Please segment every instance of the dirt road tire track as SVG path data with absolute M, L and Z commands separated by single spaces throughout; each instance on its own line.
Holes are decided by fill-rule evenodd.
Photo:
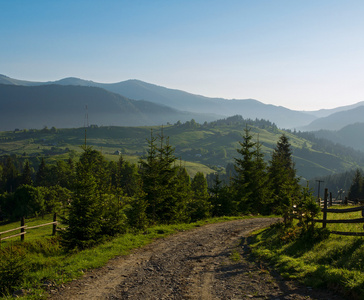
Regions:
M 262 264 L 250 261 L 247 257 L 247 238 L 251 232 L 259 228 L 267 227 L 279 219 L 258 218 L 254 219 L 240 220 L 208 225 L 189 231 L 179 233 L 164 239 L 157 240 L 144 248 L 136 250 L 130 255 L 113 259 L 104 267 L 99 269 L 90 271 L 82 278 L 73 282 L 58 290 L 53 290 L 51 299 L 144 299 L 275 299 L 343 299 L 326 291 L 320 291 L 297 285 L 296 283 L 282 280 L 274 271 L 270 271 Z

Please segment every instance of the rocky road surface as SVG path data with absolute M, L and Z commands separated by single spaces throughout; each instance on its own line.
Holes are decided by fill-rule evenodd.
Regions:
M 76 280 L 61 288 L 52 290 L 50 299 L 142 299 L 271 299 L 275 300 L 292 299 L 344 299 L 339 296 L 327 291 L 317 290 L 300 285 L 295 282 L 283 280 L 280 276 L 260 262 L 251 261 L 248 257 L 249 248 L 247 244 L 247 239 L 250 233 L 256 229 L 266 227 L 279 219 L 257 218 L 205 225 L 190 231 L 181 232 L 169 237 L 157 240 L 144 248 L 136 250 L 131 254 L 113 259 L 104 267 L 89 272 L 80 279 Z

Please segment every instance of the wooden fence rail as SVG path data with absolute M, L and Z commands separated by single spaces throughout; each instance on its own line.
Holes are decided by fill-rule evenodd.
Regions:
M 17 228 L 11 229 L 6 231 L 0 232 L 0 244 L 1 246 L 1 241 L 12 238 L 20 236 L 21 237 L 21 241 L 24 241 L 25 234 L 27 233 L 25 230 L 25 229 L 30 230 L 28 229 L 33 229 L 46 226 L 53 225 L 52 230 L 52 235 L 55 235 L 57 230 L 57 214 L 55 213 L 53 217 L 53 222 L 32 226 L 28 227 L 30 226 L 25 225 L 25 220 L 24 216 L 21 220 L 21 226 Z M 20 230 L 20 233 L 9 236 L 3 237 L 1 236 L 4 234 L 19 230 Z
M 323 228 L 326 228 L 326 224 L 331 223 L 364 223 L 364 206 L 352 208 L 342 209 L 329 209 L 327 208 L 328 204 L 328 190 L 326 187 L 325 191 L 324 202 L 324 208 L 320 210 L 323 212 L 323 219 L 321 220 L 313 220 L 313 221 L 318 223 L 322 223 Z M 362 211 L 362 214 L 363 218 L 353 219 L 329 220 L 327 218 L 327 213 L 342 213 L 355 212 L 357 211 Z M 364 236 L 364 232 L 347 232 L 333 231 L 329 231 L 333 234 L 343 235 L 350 236 Z M 331 198 L 331 192 L 330 194 L 330 200 Z

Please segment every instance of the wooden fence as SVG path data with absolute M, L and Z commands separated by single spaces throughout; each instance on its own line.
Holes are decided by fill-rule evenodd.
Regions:
M 20 227 L 5 231 L 1 232 L 0 233 L 0 246 L 2 241 L 7 239 L 14 238 L 20 236 L 22 242 L 23 240 L 24 242 L 26 231 L 24 230 L 28 230 L 37 228 L 45 226 L 53 225 L 52 228 L 52 235 L 55 235 L 57 230 L 57 214 L 55 213 L 53 217 L 53 222 L 37 225 L 33 226 L 29 226 L 25 225 L 25 220 L 24 216 L 21 220 Z M 2 237 L 2 235 L 19 230 L 21 232 L 10 236 Z
M 321 210 L 323 213 L 323 219 L 321 220 L 314 220 L 312 221 L 322 223 L 323 228 L 326 228 L 327 223 L 364 223 L 364 206 L 352 208 L 344 209 L 329 209 L 328 206 L 328 190 L 326 187 L 325 191 L 324 202 L 324 206 Z M 328 220 L 327 217 L 327 213 L 342 213 L 355 212 L 357 211 L 362 211 L 362 218 L 352 219 Z M 336 234 L 350 236 L 364 236 L 364 232 L 346 232 L 334 231 L 330 231 L 331 233 Z M 330 194 L 330 199 L 332 199 L 331 196 Z

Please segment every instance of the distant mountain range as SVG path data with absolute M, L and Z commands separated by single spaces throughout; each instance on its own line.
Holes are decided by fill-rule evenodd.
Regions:
M 364 122 L 360 122 L 362 123 L 357 123 L 348 125 L 344 127 L 339 130 L 324 130 L 314 131 L 315 136 L 321 138 L 327 139 L 333 142 L 352 147 L 353 148 L 364 152 Z
M 184 122 L 193 118 L 197 121 L 201 121 L 205 120 L 210 121 L 215 120 L 217 116 L 212 116 L 179 111 L 175 109 L 150 102 L 141 100 L 141 101 L 132 100 L 117 94 L 105 90 L 100 88 L 93 87 L 52 85 L 32 86 L 0 85 L 0 131 L 5 131 L 17 129 L 39 129 L 45 127 L 70 128 L 77 127 L 82 127 L 89 124 L 102 125 L 128 126 L 155 125 L 165 124 L 179 120 Z
M 90 122 L 99 125 L 126 125 L 133 126 L 165 124 L 167 122 L 185 121 L 193 118 L 198 122 L 210 121 L 234 115 L 241 115 L 245 118 L 269 120 L 281 128 L 304 130 L 338 130 L 350 124 L 364 121 L 364 101 L 353 105 L 317 111 L 295 111 L 280 106 L 268 105 L 253 99 L 233 100 L 218 98 L 210 98 L 181 91 L 167 88 L 136 80 L 129 80 L 117 83 L 105 84 L 71 77 L 51 82 L 33 82 L 14 79 L 0 74 L 0 116 L 2 120 L 0 124 L 0 130 L 10 130 L 15 128 L 38 128 L 43 126 L 70 127 L 80 126 L 84 124 L 85 108 L 87 104 Z

